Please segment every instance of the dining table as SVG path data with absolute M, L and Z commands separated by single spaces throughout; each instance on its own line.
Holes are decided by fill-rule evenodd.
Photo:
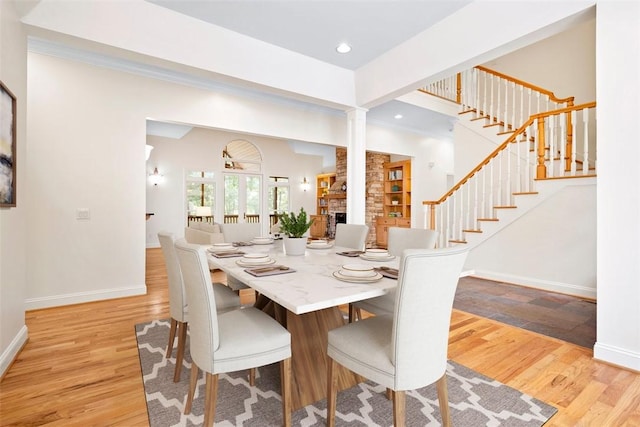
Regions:
M 291 332 L 292 360 L 292 408 L 298 409 L 322 399 L 326 398 L 328 357 L 327 352 L 327 331 L 346 324 L 346 316 L 338 307 L 354 302 L 383 295 L 397 286 L 397 280 L 387 275 L 370 280 L 346 277 L 339 273 L 346 266 L 371 266 L 378 272 L 392 271 L 399 266 L 399 257 L 368 257 L 351 248 L 333 246 L 330 242 L 324 245 L 308 245 L 304 255 L 292 256 L 286 254 L 280 239 L 269 243 L 241 245 L 237 250 L 247 255 L 223 256 L 207 251 L 209 265 L 224 271 L 227 275 L 245 284 L 257 292 L 256 305 L 271 314 Z M 338 389 L 346 389 L 364 380 L 341 366 L 338 376 Z M 268 255 L 268 264 L 246 265 L 248 256 Z M 262 268 L 264 273 L 250 273 L 257 268 Z

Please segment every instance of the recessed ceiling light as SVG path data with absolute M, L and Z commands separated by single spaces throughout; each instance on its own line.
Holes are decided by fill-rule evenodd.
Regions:
M 401 114 L 397 114 L 393 117 L 396 119 L 402 119 L 403 117 L 403 115 Z
M 343 53 L 341 54 L 347 53 L 351 51 L 351 46 L 346 43 L 341 43 L 336 47 L 336 51 L 339 53 Z

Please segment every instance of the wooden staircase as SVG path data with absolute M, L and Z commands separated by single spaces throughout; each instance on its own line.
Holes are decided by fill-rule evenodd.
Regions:
M 439 248 L 459 244 L 477 245 L 549 197 L 571 181 L 571 185 L 593 185 L 596 177 L 595 142 L 595 102 L 574 106 L 573 98 L 559 99 L 551 92 L 482 67 L 478 67 L 434 84 L 420 90 L 432 96 L 447 97 L 460 105 L 460 123 L 497 145 L 495 149 L 439 200 L 422 202 L 429 207 L 428 218 L 429 227 L 440 231 Z M 457 89 L 450 90 L 454 83 Z

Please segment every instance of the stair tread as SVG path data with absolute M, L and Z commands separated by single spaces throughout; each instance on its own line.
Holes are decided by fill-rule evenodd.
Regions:
M 465 232 L 474 233 L 480 233 L 484 232 L 480 229 L 464 229 L 461 231 Z
M 497 209 L 515 209 L 518 207 L 514 205 L 499 205 L 492 208 Z
M 497 218 L 478 218 L 477 221 L 499 221 L 499 219 Z
M 540 194 L 536 191 L 531 191 L 533 192 L 513 192 L 512 195 L 535 195 Z
M 448 240 L 449 243 L 460 243 L 465 244 L 468 242 L 464 240 Z

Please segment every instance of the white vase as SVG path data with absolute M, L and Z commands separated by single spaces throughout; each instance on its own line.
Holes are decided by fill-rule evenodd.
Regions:
M 283 240 L 285 254 L 289 256 L 299 256 L 305 254 L 307 239 L 306 237 L 296 238 L 285 236 Z

